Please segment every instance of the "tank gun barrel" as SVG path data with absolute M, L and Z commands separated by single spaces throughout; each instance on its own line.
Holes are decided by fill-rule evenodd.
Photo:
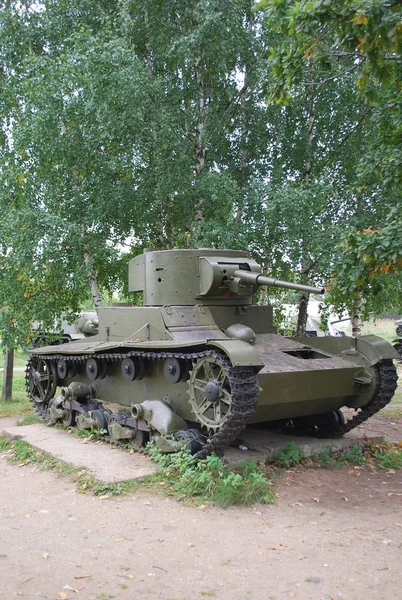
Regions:
M 291 282 L 284 281 L 248 271 L 242 270 L 236 270 L 234 273 L 234 277 L 241 279 L 243 283 L 248 283 L 254 285 L 264 285 L 276 287 L 280 287 L 309 293 L 322 294 L 326 291 L 324 288 L 319 288 Z

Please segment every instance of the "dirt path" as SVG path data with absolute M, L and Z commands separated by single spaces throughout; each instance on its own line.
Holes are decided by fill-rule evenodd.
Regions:
M 402 473 L 375 474 L 357 469 L 329 471 L 321 470 L 287 471 L 279 487 L 277 505 L 225 510 L 209 507 L 203 509 L 184 506 L 177 501 L 141 493 L 127 498 L 104 500 L 76 492 L 74 485 L 50 472 L 40 472 L 31 466 L 10 466 L 3 455 L 0 460 L 0 582 L 0 597 L 5 600 L 16 598 L 76 599 L 81 600 L 134 599 L 191 600 L 212 597 L 222 600 L 277 600 L 293 598 L 300 600 L 376 600 L 400 598 L 400 563 L 402 548 Z

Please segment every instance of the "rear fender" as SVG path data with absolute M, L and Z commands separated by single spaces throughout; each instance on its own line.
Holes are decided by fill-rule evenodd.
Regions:
M 391 344 L 382 338 L 374 335 L 368 335 L 357 338 L 347 337 L 332 337 L 334 336 L 311 338 L 294 338 L 298 341 L 309 346 L 320 349 L 334 355 L 354 361 L 354 357 L 358 358 L 358 353 L 364 357 L 366 364 L 374 365 L 385 359 L 398 359 L 398 354 Z
M 398 354 L 391 344 L 382 338 L 374 335 L 367 335 L 357 339 L 356 349 L 364 355 L 373 366 L 382 360 L 392 359 L 391 360 L 400 358 Z

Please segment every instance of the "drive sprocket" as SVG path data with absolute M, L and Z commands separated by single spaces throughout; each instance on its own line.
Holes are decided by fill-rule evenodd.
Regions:
M 195 364 L 193 369 L 190 373 L 189 384 L 189 398 L 191 407 L 197 421 L 209 430 L 214 432 L 222 426 L 229 416 L 232 402 L 232 397 L 228 371 L 229 372 L 230 364 L 222 357 L 217 354 L 212 354 L 200 358 Z

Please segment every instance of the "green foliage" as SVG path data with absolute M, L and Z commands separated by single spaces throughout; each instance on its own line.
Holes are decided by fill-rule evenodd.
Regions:
M 22 418 L 17 421 L 17 426 L 23 426 L 30 425 L 43 422 L 39 417 L 33 414 L 32 415 L 28 415 Z
M 0 417 L 9 417 L 35 413 L 33 407 L 27 397 L 25 386 L 25 374 L 21 372 L 14 372 L 13 377 L 12 399 L 4 402 L 0 401 Z M 0 392 L 1 394 L 3 383 L 3 378 L 1 372 L 0 383 Z
M 373 451 L 373 456 L 378 466 L 383 469 L 392 469 L 397 470 L 402 469 L 402 449 L 399 447 L 380 447 Z
M 14 442 L 13 446 L 14 456 L 17 461 L 30 461 L 35 455 L 33 448 L 25 441 L 20 439 Z
M 402 468 L 402 450 L 397 446 L 390 444 L 377 445 L 373 444 L 364 444 L 366 445 L 355 444 L 352 448 L 334 452 L 327 450 L 323 451 L 311 458 L 312 465 L 321 467 L 332 468 L 338 466 L 350 466 L 363 467 L 368 465 L 373 468 L 378 469 L 393 469 L 397 470 Z
M 344 0 L 340 2 L 261 0 L 255 13 L 252 0 L 149 2 L 134 0 L 99 5 L 78 0 L 49 0 L 40 10 L 33 0 L 20 4 L 14 0 L 4 4 L 0 29 L 1 86 L 0 111 L 0 310 L 0 335 L 5 345 L 28 344 L 33 320 L 50 329 L 63 312 L 72 316 L 92 300 L 88 283 L 95 280 L 102 295 L 127 294 L 127 261 L 145 246 L 156 248 L 206 246 L 249 248 L 272 275 L 304 282 L 325 282 L 338 269 L 343 252 L 336 246 L 346 225 L 353 231 L 384 226 L 389 207 L 399 202 L 401 175 L 401 38 L 400 5 L 378 0 Z M 392 282 L 386 285 L 390 299 L 397 297 Z M 351 265 L 345 277 L 352 281 L 355 274 Z
M 205 460 L 197 461 L 184 449 L 176 453 L 164 454 L 150 443 L 148 449 L 149 454 L 156 463 L 164 468 L 162 479 L 167 482 L 170 487 L 183 498 L 192 498 L 196 497 L 202 500 L 209 500 L 223 507 L 227 507 L 235 504 L 250 505 L 256 502 L 270 503 L 274 501 L 274 494 L 270 486 L 271 483 L 263 469 L 250 461 L 246 461 L 237 468 L 231 468 L 215 455 L 208 456 Z
M 382 311 L 393 310 L 402 313 L 402 208 L 398 206 L 390 210 L 383 227 L 377 228 L 371 227 L 359 230 L 349 230 L 343 235 L 340 254 L 335 265 L 336 274 L 329 288 L 329 300 L 350 310 L 354 300 L 359 294 L 364 296 L 364 306 L 363 318 L 368 318 L 371 313 L 378 314 Z
M 390 308 L 400 297 L 400 278 L 398 270 L 390 270 L 382 281 L 368 281 L 363 272 L 367 270 L 360 254 L 354 263 L 348 247 L 355 241 L 359 247 L 361 230 L 390 228 L 387 218 L 391 209 L 400 203 L 402 106 L 400 88 L 402 73 L 402 5 L 381 0 L 344 0 L 334 3 L 315 0 L 304 2 L 277 0 L 261 0 L 255 9 L 263 12 L 267 29 L 272 32 L 274 43 L 270 46 L 267 65 L 270 76 L 268 91 L 270 100 L 286 107 L 286 111 L 298 105 L 302 90 L 306 89 L 305 108 L 310 97 L 310 114 L 314 119 L 314 128 L 310 154 L 317 166 L 330 166 L 332 173 L 330 180 L 338 182 L 345 201 L 343 222 L 346 226 L 348 243 L 346 251 L 341 247 L 325 255 L 338 283 L 338 292 L 329 298 L 339 308 L 352 306 L 357 287 L 364 301 L 366 310 L 379 314 L 381 302 Z M 388 244 L 393 247 L 385 258 L 385 265 L 396 259 L 394 249 L 400 248 L 400 228 L 387 229 L 387 247 L 382 249 L 387 255 Z M 321 146 L 319 116 L 325 104 L 325 94 L 332 114 L 322 120 L 323 127 L 334 133 L 334 138 Z M 395 214 L 396 222 L 400 222 L 400 215 Z M 336 247 L 336 236 L 331 241 Z
M 296 443 L 292 441 L 285 445 L 282 450 L 276 452 L 269 457 L 269 463 L 274 464 L 280 467 L 289 468 L 299 463 L 304 456 L 302 449 Z
M 10 444 L 5 438 L 1 437 L 0 438 L 0 451 L 5 452 L 3 451 L 7 451 L 10 447 Z

